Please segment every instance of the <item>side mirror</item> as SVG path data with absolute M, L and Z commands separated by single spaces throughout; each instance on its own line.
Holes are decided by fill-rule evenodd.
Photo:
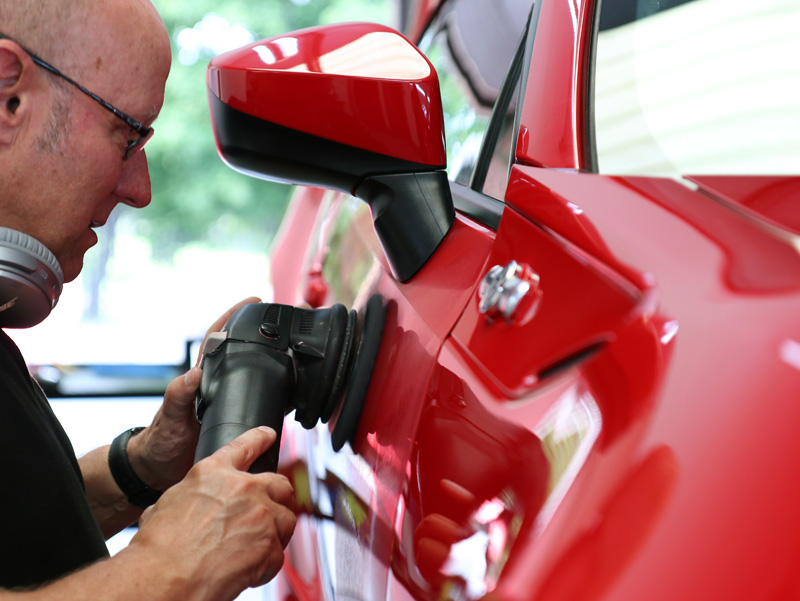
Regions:
M 281 182 L 330 188 L 354 195 L 369 204 L 379 239 L 396 278 L 403 283 L 415 275 L 437 248 L 454 222 L 455 214 L 447 177 L 443 119 L 438 80 L 434 68 L 412 43 L 396 31 L 378 24 L 349 23 L 311 28 L 267 39 L 215 57 L 208 66 L 207 79 L 212 126 L 220 155 L 229 166 L 245 174 Z

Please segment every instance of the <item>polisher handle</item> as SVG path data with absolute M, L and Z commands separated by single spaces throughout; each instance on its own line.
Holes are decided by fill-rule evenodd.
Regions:
M 267 352 L 262 345 L 228 340 L 217 352 L 205 356 L 198 401 L 201 427 L 195 458 L 196 462 L 208 456 L 244 432 L 255 427 L 265 425 L 274 429 L 278 435 L 276 441 L 266 453 L 256 460 L 250 470 L 254 473 L 277 470 L 283 420 L 291 394 L 290 376 L 293 372 L 290 357 L 284 354 Z

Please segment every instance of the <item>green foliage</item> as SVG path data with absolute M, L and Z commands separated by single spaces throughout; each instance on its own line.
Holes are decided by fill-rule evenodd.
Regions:
M 147 147 L 153 193 L 152 204 L 146 210 L 126 213 L 126 219 L 135 219 L 135 231 L 150 240 L 153 258 L 169 261 L 181 245 L 192 242 L 212 247 L 231 247 L 266 250 L 279 224 L 290 194 L 290 187 L 241 175 L 223 164 L 216 151 L 208 111 L 205 80 L 206 65 L 215 52 L 207 48 L 212 37 L 201 32 L 211 24 L 228 32 L 250 32 L 255 40 L 318 24 L 354 20 L 365 20 L 391 24 L 394 20 L 394 0 L 249 0 L 153 0 L 172 37 L 174 59 L 162 111 L 155 124 L 156 134 Z M 183 42 L 189 38 L 206 42 L 188 50 Z M 242 39 L 237 46 L 248 42 Z

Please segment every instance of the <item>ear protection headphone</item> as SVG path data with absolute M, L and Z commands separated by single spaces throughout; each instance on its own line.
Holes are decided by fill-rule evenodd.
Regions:
M 55 256 L 40 242 L 24 233 L 0 226 L 0 327 L 25 328 L 36 325 L 46 318 L 57 303 L 63 287 L 63 272 Z

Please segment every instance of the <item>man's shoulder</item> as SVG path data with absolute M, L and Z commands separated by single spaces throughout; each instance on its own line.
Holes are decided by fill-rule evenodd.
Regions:
M 12 371 L 27 373 L 24 359 L 19 349 L 16 344 L 4 330 L 0 329 L 0 370 L 5 371 Z
M 68 438 L 51 409 L 46 398 L 29 374 L 21 354 L 9 336 L 0 329 L 0 477 L 4 484 L 0 493 L 0 539 L 12 557 L 5 559 L 0 566 L 0 587 L 27 586 L 53 579 L 107 555 L 104 541 L 86 499 L 80 469 Z

